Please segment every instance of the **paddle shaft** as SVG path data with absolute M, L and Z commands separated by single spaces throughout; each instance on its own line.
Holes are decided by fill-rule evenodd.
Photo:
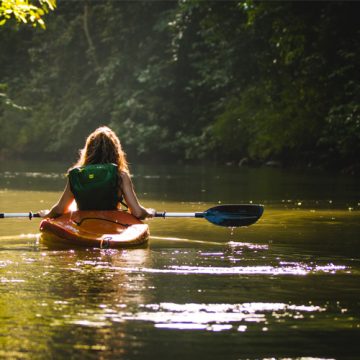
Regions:
M 40 218 L 39 217 L 41 216 L 37 213 L 27 212 L 29 213 L 0 213 L 0 219 L 3 218 L 18 218 L 25 217 L 30 219 L 30 220 L 34 217 Z
M 204 218 L 204 213 L 202 212 L 192 213 L 178 212 L 180 213 L 174 212 L 169 213 L 165 212 L 157 212 L 154 217 L 164 217 L 162 218 L 169 217 L 181 217 L 179 218 L 188 217 Z M 39 214 L 30 212 L 28 213 L 0 213 L 0 218 L 20 218 L 24 217 L 27 218 L 40 217 Z
M 205 214 L 204 212 L 156 212 L 155 215 L 155 217 L 160 217 L 165 218 L 169 217 L 182 218 L 187 217 L 194 218 L 202 218 L 206 215 Z
M 180 218 L 204 218 L 205 216 L 205 212 L 156 212 L 154 217 L 171 218 L 169 217 Z M 28 212 L 30 213 L 0 213 L 0 219 L 3 218 L 27 218 L 40 217 L 40 215 L 36 213 Z

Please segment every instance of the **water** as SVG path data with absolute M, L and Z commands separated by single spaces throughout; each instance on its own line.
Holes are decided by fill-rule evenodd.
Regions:
M 255 169 L 187 167 L 153 167 L 139 166 L 133 169 L 138 196 L 144 204 L 162 211 L 201 211 L 220 203 L 263 203 L 266 211 L 259 222 L 247 228 L 231 229 L 217 227 L 202 219 L 150 219 L 151 237 L 149 247 L 129 250 L 102 250 L 98 249 L 48 250 L 38 239 L 38 219 L 0 219 L 0 358 L 11 359 L 201 359 L 319 358 L 324 359 L 358 359 L 360 355 L 358 344 L 360 336 L 360 243 L 359 236 L 360 224 L 358 179 L 331 174 L 286 172 L 278 169 Z M 64 164 L 2 163 L 0 171 L 0 212 L 20 212 L 50 207 L 58 198 L 64 185 Z

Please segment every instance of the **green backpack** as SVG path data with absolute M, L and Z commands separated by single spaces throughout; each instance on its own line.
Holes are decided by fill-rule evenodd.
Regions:
M 107 164 L 95 164 L 74 168 L 68 173 L 71 190 L 75 198 L 79 210 L 116 210 L 119 201 L 118 196 L 118 186 L 119 182 L 118 175 L 118 168 L 116 164 L 109 163 Z

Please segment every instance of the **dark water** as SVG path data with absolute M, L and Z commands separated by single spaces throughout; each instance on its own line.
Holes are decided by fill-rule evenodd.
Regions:
M 292 358 L 359 359 L 360 319 L 360 200 L 359 179 L 333 174 L 282 171 L 278 169 L 254 169 L 195 167 L 153 167 L 139 166 L 133 168 L 137 193 L 144 205 L 167 211 L 201 211 L 219 203 L 264 203 L 265 211 L 261 221 L 247 228 L 231 229 L 217 227 L 201 219 L 150 219 L 151 237 L 149 247 L 129 250 L 49 250 L 38 239 L 38 220 L 13 219 L 0 222 L 0 358 L 11 359 L 278 359 Z M 20 212 L 50 207 L 59 196 L 64 185 L 64 164 L 2 163 L 0 170 L 0 212 Z

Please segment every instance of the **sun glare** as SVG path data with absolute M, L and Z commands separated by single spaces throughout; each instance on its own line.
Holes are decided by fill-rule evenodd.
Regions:
M 69 209 L 71 211 L 76 211 L 77 209 L 77 204 L 75 200 L 74 200 L 70 206 Z

